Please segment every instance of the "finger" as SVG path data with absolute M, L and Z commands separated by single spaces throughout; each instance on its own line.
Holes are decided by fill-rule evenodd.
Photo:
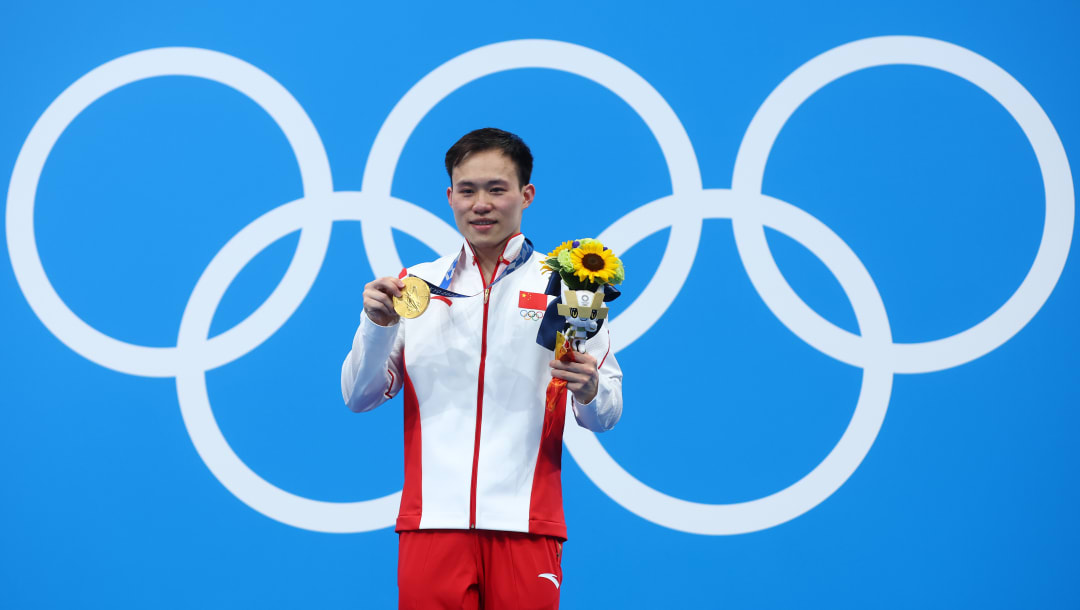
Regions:
M 386 294 L 376 290 L 371 290 L 364 293 L 365 308 L 369 306 L 389 310 L 393 310 L 393 300 Z
M 571 368 L 576 368 L 584 371 L 585 370 L 596 369 L 595 363 L 588 363 L 575 360 L 566 362 L 557 359 L 550 362 L 550 365 L 568 369 Z
M 578 352 L 575 356 L 575 361 L 579 363 L 587 364 L 592 365 L 593 368 L 597 368 L 597 362 L 595 357 L 590 354 L 586 352 Z
M 596 380 L 563 372 L 560 372 L 567 377 L 558 377 L 563 378 L 566 382 L 568 388 L 577 395 L 584 394 L 590 395 L 594 394 L 598 386 Z
M 393 277 L 382 278 L 382 285 L 387 293 L 400 297 L 405 287 L 404 283 L 401 279 Z
M 402 291 L 404 288 L 404 284 L 400 279 L 388 277 L 386 278 L 382 278 L 381 287 L 383 292 L 390 295 L 398 297 L 402 297 Z
M 402 293 L 399 284 L 404 285 L 400 281 L 394 278 L 384 277 L 376 280 L 367 285 L 365 292 L 371 292 L 380 295 L 385 295 L 388 299 L 395 296 L 400 297 Z
M 594 365 L 573 362 L 569 363 L 563 363 L 556 361 L 557 364 L 552 365 L 552 368 L 559 370 L 575 373 L 587 378 L 598 376 L 597 370 Z
M 384 317 L 396 317 L 397 314 L 389 297 L 382 293 L 373 290 L 373 293 L 365 296 L 364 303 L 365 311 L 369 312 L 369 316 L 374 315 Z
M 574 352 L 575 356 L 574 360 L 567 364 L 573 363 L 577 364 L 590 366 L 593 368 L 597 368 L 597 363 L 596 358 L 586 353 Z
M 551 371 L 551 376 L 554 378 L 570 381 L 574 378 L 573 374 L 563 370 L 553 368 Z
M 562 370 L 553 369 L 551 373 L 552 377 L 567 381 L 569 387 L 570 386 L 576 384 L 584 384 L 589 380 L 584 376 L 573 372 Z
M 365 288 L 374 290 L 392 296 L 396 296 L 400 297 L 405 284 L 399 279 L 391 277 L 383 277 L 375 280 L 368 284 Z

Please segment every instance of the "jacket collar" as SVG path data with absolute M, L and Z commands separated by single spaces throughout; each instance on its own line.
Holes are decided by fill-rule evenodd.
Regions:
M 519 254 L 522 247 L 525 242 L 525 238 L 523 234 L 519 232 L 512 236 L 506 243 L 498 263 L 500 271 L 505 271 L 507 265 Z M 471 244 L 466 239 L 462 247 L 462 251 L 459 259 L 461 264 L 466 269 L 474 269 L 479 270 L 478 262 L 475 256 L 475 252 Z

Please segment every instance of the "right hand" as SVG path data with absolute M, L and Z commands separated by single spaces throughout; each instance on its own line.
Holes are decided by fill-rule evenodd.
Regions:
M 400 317 L 393 308 L 392 296 L 400 297 L 404 288 L 404 283 L 396 277 L 381 277 L 365 285 L 363 294 L 364 311 L 371 321 L 381 326 L 391 326 L 399 323 Z

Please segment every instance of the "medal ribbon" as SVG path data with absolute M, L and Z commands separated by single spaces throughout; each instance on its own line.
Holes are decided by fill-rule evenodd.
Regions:
M 455 257 L 445 274 L 438 287 L 424 280 L 428 284 L 432 294 L 449 298 L 464 298 L 477 295 L 465 295 L 454 292 L 448 289 L 454 274 L 460 257 Z M 489 288 L 502 279 L 520 267 L 529 260 L 534 251 L 534 246 L 528 238 L 524 238 L 523 243 L 518 254 L 505 268 L 503 273 L 493 281 Z

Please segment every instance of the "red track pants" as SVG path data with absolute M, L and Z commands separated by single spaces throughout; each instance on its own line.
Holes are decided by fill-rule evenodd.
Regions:
M 558 609 L 559 589 L 562 582 L 561 557 L 562 543 L 555 538 L 524 533 L 477 530 L 423 530 L 400 532 L 398 572 L 399 608 L 403 610 L 475 610 Z

